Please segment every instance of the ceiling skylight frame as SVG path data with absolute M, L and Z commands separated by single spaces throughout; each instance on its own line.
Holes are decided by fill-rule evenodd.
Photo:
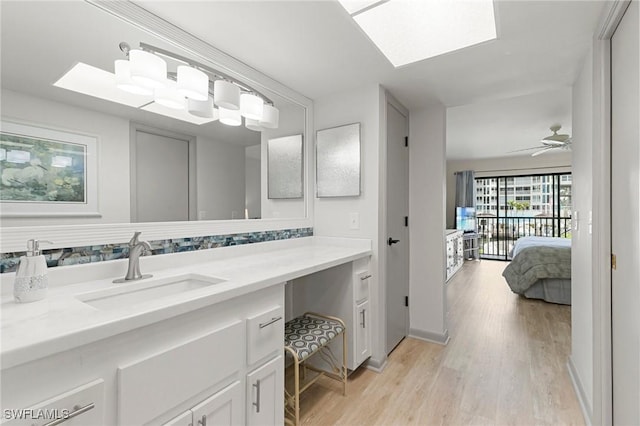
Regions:
M 382 0 L 378 1 L 358 0 L 337 0 L 376 47 L 396 69 L 418 62 L 498 39 L 497 16 L 494 0 Z

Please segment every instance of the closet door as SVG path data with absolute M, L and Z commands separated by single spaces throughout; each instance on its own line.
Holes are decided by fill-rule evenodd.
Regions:
M 628 8 L 611 40 L 611 106 L 612 110 L 611 135 L 611 219 L 612 252 L 616 257 L 616 264 L 612 271 L 612 340 L 613 380 L 613 423 L 619 425 L 640 425 L 640 417 L 640 307 L 640 197 L 640 128 L 639 124 L 640 110 L 640 33 L 639 29 L 640 3 L 634 0 Z

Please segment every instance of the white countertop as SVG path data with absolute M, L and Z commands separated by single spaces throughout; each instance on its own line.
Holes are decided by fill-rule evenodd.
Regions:
M 191 273 L 225 279 L 224 282 L 172 296 L 134 305 L 102 310 L 93 307 L 77 299 L 75 295 L 120 286 L 135 286 L 145 280 L 116 285 L 111 281 L 119 275 L 90 279 L 66 285 L 51 285 L 46 300 L 24 304 L 14 303 L 12 296 L 4 296 L 1 305 L 1 346 L 2 368 L 4 369 L 125 332 L 296 278 L 371 255 L 371 240 L 308 237 L 298 239 L 200 251 L 187 254 L 150 256 L 148 262 L 141 262 L 142 273 L 153 273 L 153 280 Z M 60 280 L 65 268 L 69 268 L 69 280 L 77 279 L 79 270 L 85 275 L 91 275 L 92 266 L 85 264 L 82 268 L 58 267 L 53 280 Z M 113 261 L 125 265 L 126 261 Z M 164 267 L 151 268 L 164 263 Z M 95 265 L 93 269 L 98 270 L 101 266 Z

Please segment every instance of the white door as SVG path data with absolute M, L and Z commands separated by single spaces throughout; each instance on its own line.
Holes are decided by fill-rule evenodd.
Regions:
M 193 414 L 193 426 L 217 426 L 238 425 L 242 423 L 242 413 L 243 409 L 242 402 L 242 389 L 240 381 L 236 381 L 196 406 L 191 410 Z
M 634 0 L 628 8 L 611 40 L 611 94 L 612 98 L 611 143 L 612 174 L 611 179 L 611 223 L 612 252 L 616 257 L 616 268 L 612 270 L 612 341 L 613 379 L 613 424 L 626 425 L 640 425 L 640 239 L 640 106 L 640 59 L 639 2 Z
M 386 220 L 387 232 L 386 239 L 387 243 L 386 264 L 386 311 L 387 323 L 386 350 L 389 354 L 408 333 L 409 317 L 409 311 L 406 303 L 409 293 L 409 235 L 405 220 L 408 216 L 409 206 L 409 163 L 408 148 L 404 142 L 407 135 L 407 118 L 392 105 L 388 102 L 387 107 L 387 187 Z
M 132 174 L 132 222 L 149 222 L 180 221 L 189 220 L 189 141 L 155 134 L 143 131 L 137 130 L 136 134 L 134 160 Z
M 279 356 L 260 367 L 247 375 L 247 393 L 246 409 L 247 415 L 246 424 L 250 426 L 281 425 L 284 423 L 284 362 L 283 358 L 280 354 Z

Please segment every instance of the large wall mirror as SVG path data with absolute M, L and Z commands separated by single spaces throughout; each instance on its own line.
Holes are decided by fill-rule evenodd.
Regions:
M 224 65 L 225 54 L 219 52 L 215 63 L 206 52 L 195 50 L 199 46 L 215 50 L 131 3 L 111 6 L 81 2 L 57 2 L 5 2 L 2 6 L 2 94 L 2 120 L 74 134 L 87 135 L 97 139 L 97 194 L 86 194 L 97 201 L 97 214 L 89 215 L 68 213 L 43 216 L 41 212 L 30 214 L 28 208 L 21 214 L 3 212 L 2 230 L 15 227 L 122 224 L 124 229 L 145 227 L 130 225 L 137 222 L 155 230 L 152 224 L 170 222 L 165 229 L 182 229 L 186 233 L 192 232 L 175 221 L 233 221 L 232 229 L 243 229 L 235 221 L 291 220 L 292 224 L 310 224 L 309 159 L 304 157 L 304 198 L 289 200 L 269 199 L 267 191 L 267 140 L 301 133 L 308 142 L 311 101 L 230 58 Z M 222 70 L 240 81 L 244 78 L 255 88 L 268 96 L 280 113 L 279 125 L 276 129 L 250 130 L 244 126 L 229 126 L 216 121 L 198 124 L 175 118 L 153 108 L 124 105 L 53 85 L 79 62 L 113 73 L 115 60 L 125 57 L 118 45 L 124 41 L 134 48 L 144 43 L 190 58 Z M 137 24 L 128 22 L 102 8 L 135 9 Z M 155 25 L 166 25 L 180 34 L 181 43 L 194 41 L 202 44 L 180 45 L 163 34 Z M 278 223 L 260 228 L 283 227 Z M 232 70 L 233 63 L 245 69 Z M 47 164 L 37 164 L 33 167 L 48 168 Z M 176 65 L 168 61 L 169 71 Z M 246 72 L 255 73 L 247 78 Z

